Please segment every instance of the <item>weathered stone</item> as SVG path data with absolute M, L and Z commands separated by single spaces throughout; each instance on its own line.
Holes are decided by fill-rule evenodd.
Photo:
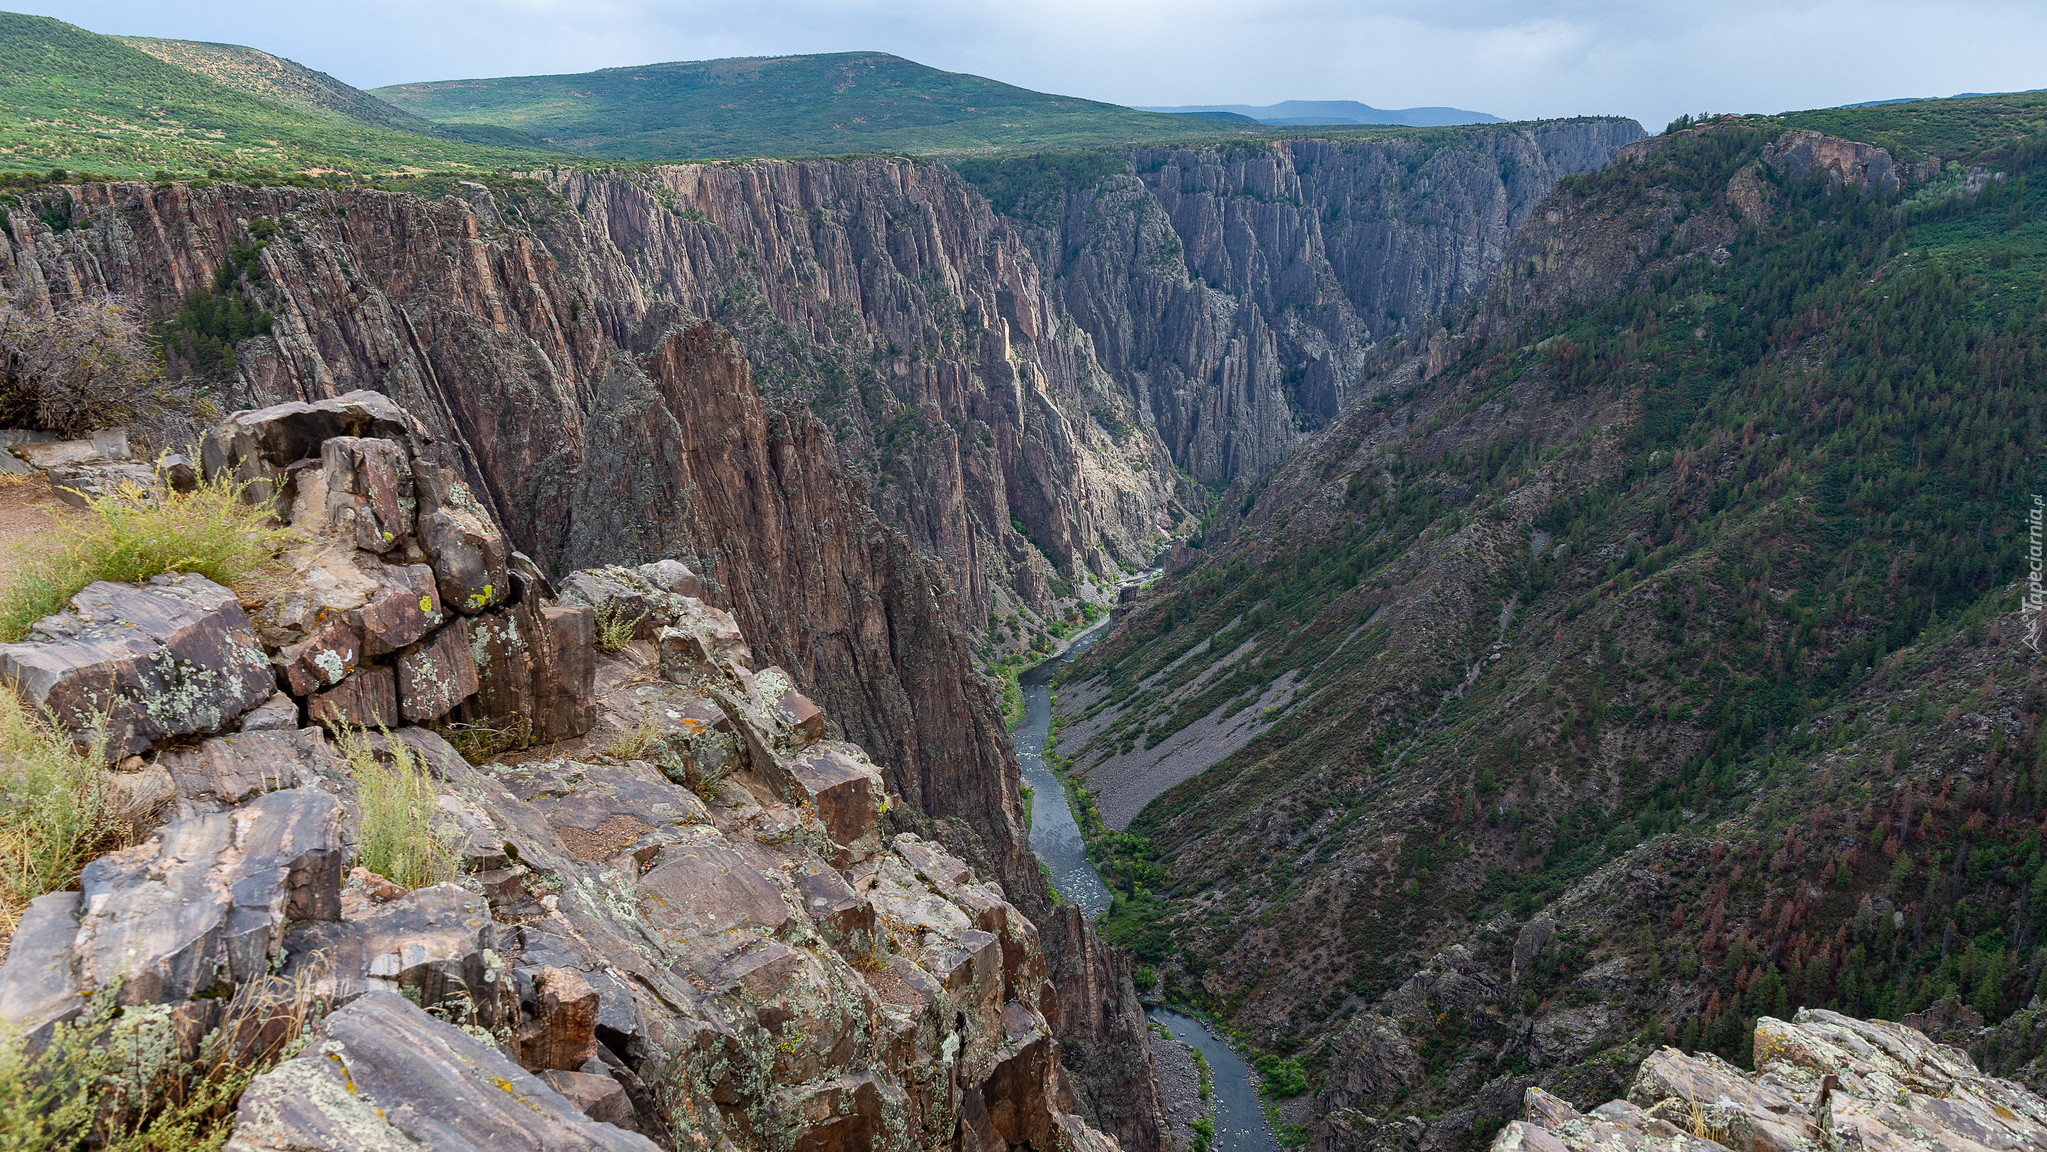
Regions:
M 432 567 L 421 564 L 385 567 L 376 574 L 382 588 L 362 607 L 354 611 L 351 618 L 362 634 L 364 656 L 373 658 L 397 651 L 415 642 L 444 621 L 442 606 Z
M 972 870 L 962 861 L 932 844 L 921 840 L 913 834 L 903 833 L 895 838 L 893 845 L 896 851 L 920 873 L 934 883 L 950 888 L 970 882 Z
M 578 972 L 564 968 L 544 965 L 534 986 L 533 1016 L 520 1025 L 514 1040 L 520 1064 L 531 1071 L 579 1069 L 598 1055 L 596 1033 L 599 1017 L 599 994 Z
M 367 437 L 405 443 L 415 454 L 426 439 L 423 428 L 390 398 L 370 391 L 360 390 L 313 403 L 293 402 L 233 413 L 225 422 L 208 431 L 201 445 L 200 464 L 208 478 L 225 474 L 250 484 L 246 496 L 254 503 L 279 495 L 285 472 L 293 463 L 318 455 L 324 442 L 337 437 Z
M 787 923 L 791 915 L 779 889 L 730 848 L 711 842 L 669 852 L 663 862 L 639 879 L 639 908 L 655 931 L 680 944 L 701 942 L 722 958 L 764 932 L 773 932 Z
M 285 692 L 277 692 L 242 717 L 241 731 L 245 732 L 293 730 L 299 728 L 300 712 L 299 703 Z
M 336 1002 L 346 1001 L 377 987 L 400 992 L 424 1008 L 439 1008 L 463 1022 L 491 1029 L 517 1017 L 506 965 L 495 952 L 496 935 L 486 900 L 454 884 L 440 884 L 396 897 L 356 920 L 317 922 L 294 929 L 283 940 L 287 959 L 281 975 L 314 978 L 316 990 Z
M 342 725 L 364 728 L 386 728 L 398 726 L 401 716 L 395 671 L 387 666 L 377 665 L 358 668 L 334 688 L 314 695 L 307 702 L 308 719 L 315 724 Z
M 96 582 L 72 597 L 70 610 L 39 620 L 29 640 L 0 646 L 0 676 L 33 705 L 48 710 L 73 731 L 84 731 L 102 711 L 106 717 L 109 752 L 116 756 L 142 752 L 164 736 L 220 732 L 275 691 L 273 674 L 234 593 L 199 575 L 168 573 L 140 585 Z
M 354 540 L 356 547 L 375 553 L 386 553 L 399 546 L 411 532 L 415 499 L 407 451 L 395 441 L 345 436 L 328 439 L 321 446 L 326 521 L 330 531 Z
M 587 1117 L 572 1102 L 492 1048 L 392 994 L 372 991 L 326 1018 L 314 1042 L 300 1055 L 257 1078 L 242 1095 L 233 1135 L 226 1147 L 241 1152 L 282 1152 L 435 1149 L 462 1152 L 656 1152 L 656 1146 L 644 1136 Z
M 636 1118 L 633 1106 L 624 1087 L 609 1074 L 547 1069 L 538 1074 L 541 1079 L 593 1120 L 614 1125 L 627 1130 L 635 1130 Z
M 268 792 L 343 781 L 349 776 L 345 765 L 317 728 L 293 728 L 288 730 L 245 732 L 210 738 L 194 746 L 163 753 L 158 762 L 173 779 L 177 795 L 185 800 L 234 806 Z
M 1526 923 L 1517 934 L 1513 949 L 1510 971 L 1510 980 L 1517 985 L 1521 974 L 1526 971 L 1554 935 L 1556 928 L 1554 918 L 1547 912 L 1541 912 Z
M 134 1005 L 182 1000 L 221 984 L 238 985 L 266 973 L 288 922 L 337 918 L 344 849 L 338 821 L 340 806 L 331 795 L 309 788 L 272 792 L 231 811 L 205 814 L 169 823 L 140 845 L 103 856 L 86 867 L 80 880 L 85 902 L 74 952 L 80 989 L 93 992 L 119 985 L 119 1003 Z
M 560 836 L 570 853 L 584 860 L 610 861 L 654 832 L 709 826 L 712 818 L 703 801 L 688 791 L 674 786 L 643 762 L 604 764 L 558 760 L 492 768 L 493 774 L 516 796 L 533 805 Z M 648 845 L 649 862 L 661 851 L 658 841 Z
M 511 588 L 507 562 L 507 547 L 502 533 L 492 524 L 480 508 L 449 505 L 421 515 L 417 530 L 420 543 L 430 558 L 443 603 L 453 611 L 472 616 L 506 601 Z
M 305 696 L 340 683 L 363 657 L 361 637 L 345 618 L 335 616 L 327 621 L 307 639 L 280 652 L 279 659 L 288 688 L 294 696 Z
M 124 428 L 112 428 L 94 432 L 88 438 L 61 441 L 47 438 L 18 440 L 13 444 L 14 452 L 35 468 L 46 471 L 72 465 L 126 461 L 132 456 Z
M 57 465 L 47 469 L 46 474 L 52 492 L 59 501 L 81 509 L 90 508 L 94 500 L 117 498 L 127 502 L 149 504 L 160 498 L 163 490 L 161 478 L 152 466 L 131 462 L 106 462 Z
M 522 581 L 529 585 L 542 600 L 551 601 L 558 599 L 557 590 L 552 582 L 533 559 L 521 551 L 513 550 L 508 558 L 508 568 L 516 585 Z
M 469 627 L 466 620 L 458 618 L 400 655 L 396 671 L 400 713 L 406 721 L 417 722 L 437 719 L 477 692 L 479 684 L 475 661 L 469 642 Z
M 826 719 L 822 711 L 808 698 L 792 689 L 781 694 L 774 704 L 779 717 L 793 732 L 801 744 L 808 745 L 822 738 L 826 729 Z
M 46 1041 L 54 1025 L 77 1017 L 85 1007 L 72 966 L 74 943 L 78 934 L 81 899 L 79 892 L 54 892 L 33 899 L 16 926 L 4 963 L 0 963 L 0 1029 L 19 1035 L 34 1046 Z
M 174 492 L 188 493 L 197 490 L 199 478 L 195 464 L 186 456 L 179 453 L 169 453 L 158 459 L 156 467 L 158 476 L 165 487 Z
M 842 746 L 827 746 L 807 750 L 787 762 L 787 770 L 804 798 L 809 799 L 834 842 L 848 847 L 857 844 L 877 827 L 887 793 L 879 770 Z
M 475 696 L 462 704 L 457 718 L 498 727 L 522 726 L 530 742 L 551 743 L 584 735 L 595 721 L 594 683 L 595 661 L 593 612 L 584 606 L 543 607 L 535 597 L 525 597 L 510 608 L 469 618 L 470 646 L 480 685 Z
M 2047 1147 L 2047 1102 L 2009 1081 L 1980 1074 L 1965 1052 L 1935 1043 L 1914 1029 L 1884 1021 L 1862 1021 L 1824 1010 L 1802 1009 L 1790 1023 L 1764 1016 L 1757 1021 L 1754 1042 L 1758 1072 L 1749 1075 L 1709 1054 L 1690 1056 L 1666 1047 L 1643 1061 L 1626 1100 L 1611 1101 L 1585 1114 L 1537 1088 L 1527 1090 L 1523 1119 L 1507 1126 L 1492 1143 L 1492 1152 L 1721 1152 L 1814 1152 L 1826 1148 L 1938 1152 L 1950 1149 L 2027 1149 Z
M 876 920 L 872 906 L 860 898 L 837 870 L 825 865 L 812 863 L 801 866 L 792 872 L 800 900 L 806 913 L 827 941 L 844 953 L 863 952 L 873 941 Z

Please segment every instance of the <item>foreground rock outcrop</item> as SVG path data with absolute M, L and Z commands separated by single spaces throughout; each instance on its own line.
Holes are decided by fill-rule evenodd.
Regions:
M 1585 1113 L 1539 1088 L 1527 1089 L 1523 1119 L 1509 1123 L 1491 1143 L 1492 1152 L 1801 1152 L 1824 1150 L 2017 1150 L 2047 1147 L 2047 1102 L 2015 1083 L 1981 1074 L 1965 1052 L 1933 1042 L 1916 1029 L 1885 1021 L 1862 1021 L 1824 1010 L 1804 1009 L 1790 1022 L 1764 1017 L 1755 1032 L 1756 1073 L 1747 1073 L 1710 1054 L 1691 1056 L 1667 1047 L 1644 1060 L 1624 1100 L 1611 1101 Z
M 249 1005 L 297 998 L 320 1021 L 306 1046 L 243 1093 L 231 1148 L 1106 1149 L 1116 1145 L 1076 1115 L 1053 1028 L 1061 1013 L 1037 928 L 999 884 L 902 822 L 906 805 L 860 746 L 828 738 L 824 714 L 781 667 L 761 665 L 732 615 L 702 599 L 704 581 L 679 562 L 574 574 L 555 592 L 436 462 L 436 441 L 378 395 L 241 413 L 209 440 L 205 469 L 273 483 L 306 545 L 287 553 L 293 575 L 255 601 L 240 627 L 269 677 L 255 703 L 180 741 L 138 734 L 142 755 L 115 775 L 161 782 L 140 843 L 89 864 L 80 891 L 39 898 L 0 963 L 0 1023 L 36 1038 L 108 1001 L 167 1014 L 184 1036 L 240 1024 Z M 360 866 L 373 826 L 364 772 L 424 771 L 452 874 L 412 890 Z M 57 628 L 12 647 L 25 668 L 80 642 Z M 312 723 L 321 720 L 357 733 L 338 742 Z

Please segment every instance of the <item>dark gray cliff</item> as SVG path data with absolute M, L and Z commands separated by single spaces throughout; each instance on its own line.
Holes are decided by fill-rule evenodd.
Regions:
M 1050 903 L 1025 838 L 1014 754 L 988 682 L 975 669 L 948 569 L 876 514 L 860 476 L 844 464 L 832 430 L 802 404 L 761 396 L 740 346 L 722 329 L 675 310 L 676 325 L 646 339 L 644 355 L 619 347 L 564 270 L 604 266 L 607 256 L 511 223 L 487 194 L 433 201 L 388 193 L 113 184 L 70 188 L 86 224 L 58 234 L 18 212 L 0 250 L 0 287 L 24 302 L 116 291 L 150 309 L 168 313 L 208 282 L 260 219 L 278 226 L 243 290 L 277 316 L 271 336 L 242 343 L 228 404 L 323 398 L 361 387 L 388 393 L 414 412 L 463 459 L 473 488 L 524 549 L 558 568 L 683 554 L 715 582 L 713 598 L 743 621 L 760 655 L 801 675 L 845 735 L 871 748 L 896 792 L 999 879 L 1028 917 L 1049 924 Z M 1083 926 L 1047 928 L 1046 943 L 1084 958 L 1060 961 L 1077 1002 L 1107 1003 L 1128 1018 L 1076 1020 L 1078 1043 L 1118 1037 L 1134 1056 L 1117 1081 L 1076 1083 L 1083 1105 L 1134 1150 L 1157 1147 L 1157 1105 L 1141 1017 L 1125 972 L 1084 961 L 1098 949 Z M 1019 426 L 1057 427 L 1043 394 L 1019 383 Z M 1073 458 L 1041 444 L 1019 452 L 1044 467 L 1072 466 Z
M 1092 184 L 1021 197 L 1015 210 L 1063 308 L 1090 337 L 1097 360 L 1118 380 L 1178 465 L 1206 484 L 1255 476 L 1281 461 L 1307 432 L 1325 425 L 1358 398 L 1387 341 L 1427 339 L 1440 319 L 1467 304 L 1499 267 L 1518 228 L 1563 176 L 1595 169 L 1643 131 L 1631 120 L 1590 119 L 1356 141 L 1300 139 L 1205 149 L 1148 148 L 1124 154 L 1128 170 Z

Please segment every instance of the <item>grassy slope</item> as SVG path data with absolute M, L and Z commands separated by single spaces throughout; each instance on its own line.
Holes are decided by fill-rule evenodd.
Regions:
M 373 95 L 427 119 L 450 124 L 488 124 L 512 128 L 588 154 L 633 159 L 822 155 L 877 151 L 956 153 L 1083 146 L 1260 132 L 1256 125 L 1241 128 L 1035 92 L 971 75 L 943 72 L 884 53 L 839 54 L 669 63 L 572 75 L 519 77 L 410 84 L 377 89 Z
M 1560 187 L 1555 244 L 1595 248 L 1601 237 L 1648 229 L 1649 268 L 1592 302 L 1558 307 L 1347 417 L 1266 482 L 1226 500 L 1224 542 L 1070 675 L 1106 686 L 1126 710 L 1105 743 L 1071 751 L 1083 769 L 1111 743 L 1142 747 L 1215 708 L 1243 707 L 1289 670 L 1304 684 L 1288 710 L 1253 745 L 1157 800 L 1126 835 L 1099 841 L 1120 899 L 1111 933 L 1146 945 L 1171 975 L 1271 1047 L 1342 1062 L 1346 1022 L 1451 941 L 1497 966 L 1519 921 L 1549 906 L 1567 929 L 1541 974 L 1510 996 L 1409 1027 L 1428 1074 L 1402 1109 L 1457 1108 L 1487 1076 L 1529 1067 L 1512 1045 L 1528 1021 L 1603 1009 L 1606 1048 L 1680 1038 L 1742 1058 L 1752 1017 L 1811 1003 L 1894 1017 L 1953 992 L 1999 1021 L 2047 985 L 2038 913 L 2047 892 L 2037 814 L 2047 810 L 2047 757 L 2033 739 L 2041 684 L 2015 641 L 2025 494 L 2047 490 L 2040 438 L 2047 425 L 2047 160 L 2039 97 L 1999 97 L 1808 114 L 1697 131 L 1650 159 Z M 1736 221 L 1723 190 L 1790 121 L 1957 163 L 1948 174 L 1893 201 L 1765 176 L 1778 208 L 1768 228 Z M 1210 638 L 1218 654 L 1250 642 L 1254 655 L 1199 685 L 1204 659 L 1172 662 Z M 1961 190 L 1973 165 L 2008 173 L 1976 199 Z M 1656 895 L 1611 897 L 1623 879 Z
M 332 107 L 280 102 L 229 87 L 119 41 L 52 19 L 0 12 L 0 168 L 41 169 L 56 166 L 129 175 L 174 171 L 324 168 L 365 172 L 491 169 L 533 163 L 534 153 L 436 138 L 362 122 Z

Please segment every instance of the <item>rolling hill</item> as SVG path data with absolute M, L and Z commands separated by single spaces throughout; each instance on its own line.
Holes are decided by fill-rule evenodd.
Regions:
M 0 168 L 41 170 L 56 166 L 134 176 L 161 170 L 187 174 L 215 170 L 338 171 L 389 173 L 434 170 L 484 171 L 535 162 L 535 151 L 449 138 L 327 76 L 250 49 L 154 40 L 151 51 L 50 18 L 0 12 Z
M 515 77 L 408 84 L 376 89 L 373 95 L 419 117 L 450 125 L 488 125 L 518 130 L 582 154 L 635 160 L 843 154 L 857 152 L 969 153 L 1176 140 L 1191 133 L 1186 119 L 1015 87 L 978 76 L 946 72 L 883 53 L 858 53 L 664 63 L 570 75 Z M 1259 134 L 1261 125 L 1202 122 L 1199 135 Z

